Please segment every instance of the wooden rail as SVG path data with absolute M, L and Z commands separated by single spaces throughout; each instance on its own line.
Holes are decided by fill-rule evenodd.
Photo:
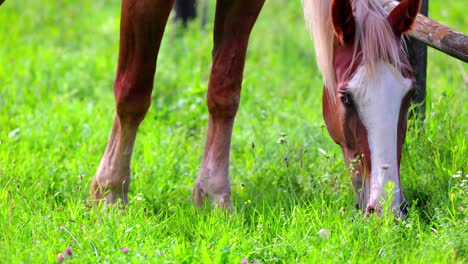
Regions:
M 465 35 L 420 14 L 419 13 L 412 29 L 409 33 L 409 35 L 432 47 L 458 59 L 468 63 L 468 36 Z M 379 1 L 389 13 L 398 5 L 398 1 L 388 0 L 379 0 Z

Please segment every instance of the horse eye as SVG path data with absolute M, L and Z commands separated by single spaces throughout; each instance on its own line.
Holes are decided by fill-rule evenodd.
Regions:
M 352 100 L 351 95 L 347 92 L 343 92 L 341 93 L 340 94 L 340 99 L 343 105 L 348 108 L 352 107 L 353 103 L 352 105 Z

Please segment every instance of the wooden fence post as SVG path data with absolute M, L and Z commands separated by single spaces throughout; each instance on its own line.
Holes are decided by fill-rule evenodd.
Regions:
M 426 93 L 426 87 L 427 65 L 427 46 L 422 42 L 410 36 L 407 42 L 408 58 L 413 68 L 416 80 L 416 90 L 412 98 L 412 103 L 417 104 L 416 111 L 416 115 L 420 116 L 423 121 L 425 117 L 426 101 L 425 103 Z M 428 15 L 428 0 L 423 0 L 421 6 L 420 13 L 426 16 Z

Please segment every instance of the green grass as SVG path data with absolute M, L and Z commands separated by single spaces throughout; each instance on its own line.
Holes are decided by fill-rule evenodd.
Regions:
M 133 179 L 130 194 L 130 204 L 125 211 L 114 208 L 95 210 L 86 203 L 89 185 L 103 152 L 113 119 L 114 103 L 112 88 L 118 48 L 119 1 L 104 0 L 92 1 L 7 1 L 0 8 L 0 263 L 51 263 L 67 246 L 73 249 L 73 257 L 65 261 L 72 263 L 192 263 L 240 263 L 245 256 L 252 263 L 290 262 L 309 263 L 336 262 L 391 263 L 466 263 L 468 259 L 467 138 L 468 66 L 434 50 L 429 51 L 427 120 L 422 128 L 417 121 L 410 121 L 401 169 L 404 192 L 410 203 L 409 216 L 405 221 L 394 221 L 392 217 L 365 217 L 353 207 L 354 195 L 340 149 L 328 136 L 321 115 L 321 79 L 314 62 L 313 48 L 304 25 L 300 1 L 271 0 L 267 2 L 252 34 L 246 65 L 241 104 L 234 130 L 230 169 L 236 213 L 229 217 L 216 210 L 195 210 L 189 198 L 200 163 L 207 122 L 207 111 L 204 99 L 211 59 L 211 22 L 203 32 L 195 22 L 184 34 L 173 24 L 168 25 L 160 53 L 152 106 L 138 134 L 132 165 Z M 463 32 L 468 32 L 464 1 L 431 1 L 431 16 Z M 275 143 L 281 132 L 286 132 L 288 143 L 281 145 Z M 319 235 L 320 228 L 331 233 L 328 238 Z M 210 1 L 210 16 L 212 21 L 214 3 Z M 130 248 L 127 254 L 119 252 L 124 247 Z

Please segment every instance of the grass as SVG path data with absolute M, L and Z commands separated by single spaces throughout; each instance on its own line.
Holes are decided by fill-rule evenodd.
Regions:
M 96 211 L 87 204 L 89 185 L 102 154 L 110 131 L 114 108 L 112 88 L 118 47 L 119 1 L 101 0 L 57 3 L 31 0 L 25 2 L 7 0 L 0 9 L 0 263 L 44 263 L 56 261 L 57 254 L 70 247 L 74 255 L 64 261 L 71 263 L 192 263 L 240 263 L 242 258 L 248 258 L 251 263 L 320 263 L 324 262 L 383 263 L 466 263 L 468 258 L 467 185 L 467 105 L 467 65 L 433 50 L 429 50 L 427 120 L 422 127 L 418 121 L 410 121 L 401 169 L 404 192 L 410 203 L 409 216 L 405 221 L 394 221 L 392 217 L 365 217 L 353 207 L 354 196 L 340 150 L 328 136 L 321 115 L 321 78 L 314 63 L 313 49 L 304 24 L 299 1 L 268 0 L 252 34 L 246 65 L 241 104 L 234 130 L 230 169 L 236 214 L 228 216 L 216 210 L 197 210 L 192 205 L 190 195 L 201 159 L 207 121 L 207 113 L 204 97 L 209 74 L 212 24 L 201 30 L 196 22 L 184 33 L 174 24 L 168 25 L 160 53 L 152 105 L 138 135 L 132 164 L 133 178 L 130 194 L 131 203 L 124 212 L 114 207 Z M 433 18 L 466 33 L 468 25 L 462 1 L 431 1 L 430 13 Z M 281 132 L 286 132 L 287 144 L 276 144 Z M 119 252 L 124 247 L 130 248 L 128 253 Z M 208 16 L 213 19 L 213 7 Z

